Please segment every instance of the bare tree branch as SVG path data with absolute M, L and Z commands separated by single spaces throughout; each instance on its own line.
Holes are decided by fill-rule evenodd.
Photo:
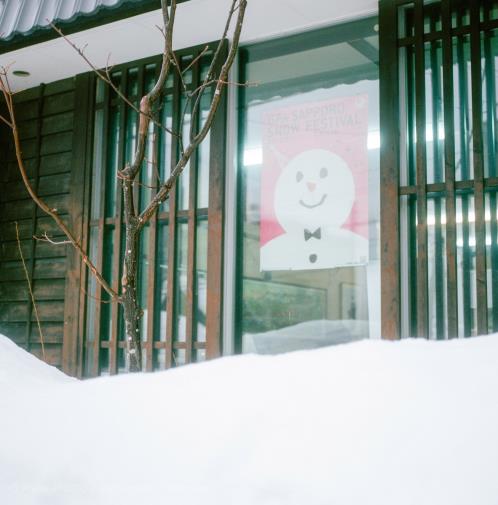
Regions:
M 161 0 L 164 26 L 165 26 L 165 44 L 162 59 L 160 74 L 152 90 L 141 99 L 140 106 L 141 117 L 140 116 L 137 140 L 137 146 L 132 164 L 121 171 L 123 176 L 132 180 L 136 177 L 142 165 L 145 154 L 147 133 L 151 117 L 152 107 L 161 94 L 168 75 L 172 59 L 175 58 L 172 46 L 173 32 L 176 10 L 176 0 L 171 1 L 170 13 L 168 10 L 167 0 Z
M 4 122 L 6 124 L 11 128 L 12 128 L 12 124 L 5 118 L 1 115 L 0 116 L 0 120 Z
M 44 338 L 39 317 L 38 310 L 33 291 L 31 282 L 26 264 L 22 250 L 19 233 L 18 224 L 16 220 L 15 224 L 17 244 L 23 267 L 25 274 L 29 292 L 38 328 L 40 339 L 43 360 L 47 359 L 46 358 L 45 353 Z
M 131 108 L 140 115 L 145 113 L 131 101 L 119 88 L 113 81 L 110 75 L 109 64 L 109 56 L 105 68 L 103 71 L 97 68 L 93 62 L 85 55 L 84 50 L 86 47 L 81 48 L 74 44 L 52 21 L 48 24 L 64 39 L 89 66 L 95 74 L 115 92 L 121 100 L 122 100 Z M 148 116 L 148 120 L 153 121 L 159 127 L 173 136 L 177 136 L 177 133 L 161 124 L 156 118 L 149 114 Z
M 175 20 L 177 0 L 161 0 L 164 46 L 159 74 L 151 90 L 141 98 L 139 107 L 130 101 L 112 79 L 111 68 L 108 61 L 105 69 L 98 69 L 85 54 L 85 48 L 80 49 L 52 24 L 55 31 L 70 44 L 102 81 L 111 87 L 119 98 L 132 109 L 138 112 L 138 130 L 132 162 L 118 171 L 117 175 L 121 180 L 123 206 L 125 246 L 121 281 L 113 280 L 121 286 L 114 291 L 98 271 L 83 249 L 82 245 L 63 222 L 56 209 L 49 207 L 36 193 L 31 186 L 22 157 L 19 134 L 17 128 L 11 91 L 5 69 L 0 82 L 7 106 L 8 116 L 0 118 L 12 128 L 17 161 L 25 185 L 31 197 L 42 210 L 52 217 L 67 238 L 58 242 L 45 233 L 36 239 L 58 245 L 71 244 L 78 252 L 98 283 L 110 296 L 112 301 L 119 302 L 123 308 L 125 327 L 126 354 L 129 371 L 140 371 L 142 367 L 140 320 L 143 316 L 137 289 L 140 256 L 139 237 L 144 225 L 158 209 L 159 205 L 168 198 L 172 188 L 193 154 L 210 130 L 225 87 L 229 85 L 228 74 L 234 60 L 239 41 L 247 0 L 232 0 L 222 37 L 214 52 L 208 71 L 201 85 L 190 92 L 183 75 L 208 53 L 209 46 L 202 50 L 183 70 L 173 50 L 173 29 Z M 160 109 L 156 102 L 164 96 L 165 86 L 171 67 L 177 71 L 187 100 L 182 114 L 179 120 L 180 127 L 178 133 L 164 127 L 156 120 Z M 154 124 L 177 138 L 181 147 L 179 158 L 168 179 L 161 184 L 156 155 L 157 130 L 150 128 Z M 138 215 L 137 186 L 144 186 L 157 191 L 144 211 Z M 152 163 L 158 187 L 142 183 L 137 176 L 147 163 Z M 212 90 L 209 107 L 204 120 L 199 120 L 196 115 L 199 109 L 203 94 L 208 88 Z M 191 125 L 187 145 L 184 149 L 183 126 L 188 108 L 191 110 Z M 225 62 L 219 61 L 226 50 L 228 35 L 237 12 L 237 18 Z M 152 162 L 147 155 L 150 135 L 152 135 Z
M 50 243 L 54 245 L 62 245 L 71 244 L 73 243 L 69 240 L 56 241 L 48 237 L 47 233 L 45 232 L 42 237 L 39 237 L 35 235 L 32 238 L 38 241 L 46 242 Z
M 221 69 L 207 117 L 201 129 L 190 142 L 189 145 L 172 171 L 170 177 L 162 185 L 158 192 L 154 197 L 146 208 L 142 212 L 138 218 L 138 226 L 141 228 L 151 217 L 161 203 L 166 200 L 176 180 L 185 167 L 194 151 L 206 136 L 212 124 L 220 101 L 223 88 L 228 79 L 228 74 L 234 60 L 240 38 L 245 11 L 247 4 L 247 0 L 233 0 L 232 7 L 230 11 L 222 40 L 218 46 L 215 57 L 221 52 L 221 45 L 226 38 L 229 27 L 229 23 L 235 11 L 238 10 L 237 20 L 235 25 L 233 37 L 227 57 Z M 209 71 L 206 80 L 207 82 L 209 75 Z M 214 68 L 212 63 L 210 68 Z
M 241 7 L 239 0 L 233 0 L 225 25 L 224 30 L 213 56 L 210 66 L 206 74 L 204 81 L 198 94 L 192 110 L 192 119 L 196 116 L 199 108 L 201 99 L 205 89 L 209 86 L 208 82 L 213 79 L 213 74 L 216 67 L 229 31 L 233 16 L 237 9 Z M 246 0 L 244 0 L 245 3 L 243 7 L 244 11 L 246 7 Z M 194 125 L 194 120 L 192 120 L 191 127 Z M 193 132 L 192 128 L 190 133 L 191 137 Z M 243 21 L 244 12 L 242 12 L 242 19 Z M 239 20 L 241 19 L 239 10 Z M 236 45 L 238 47 L 238 39 Z

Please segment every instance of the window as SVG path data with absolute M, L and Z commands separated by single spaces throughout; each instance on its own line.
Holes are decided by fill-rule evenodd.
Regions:
M 220 292 L 222 256 L 212 253 L 220 250 L 222 241 L 223 191 L 225 106 L 223 101 L 210 133 L 193 156 L 169 197 L 141 234 L 138 293 L 144 313 L 141 322 L 142 346 L 144 369 L 151 371 L 205 359 L 207 354 L 216 355 L 221 337 L 220 309 L 215 297 Z M 88 224 L 87 247 L 91 258 L 103 272 L 106 278 L 117 291 L 122 272 L 124 237 L 121 185 L 116 171 L 131 161 L 135 147 L 139 115 L 99 81 L 95 83 L 95 108 L 93 132 L 93 154 L 90 192 L 87 203 Z M 109 297 L 89 275 L 82 282 L 86 295 L 83 335 L 84 376 L 122 372 L 126 370 L 123 316 L 121 306 L 109 302 Z M 194 132 L 206 117 L 211 98 L 208 90 L 203 96 L 199 114 L 191 118 L 192 102 L 187 100 L 187 93 L 198 87 L 209 67 L 212 47 L 206 53 L 204 46 L 178 52 L 182 75 L 172 70 L 164 89 L 164 100 L 158 116 L 161 125 L 188 135 L 192 120 Z M 135 192 L 139 208 L 143 210 L 157 190 L 159 180 L 164 181 L 177 158 L 180 147 L 177 139 L 151 123 L 145 160 Z M 160 68 L 160 56 L 134 63 L 113 67 L 111 76 L 115 84 L 137 107 L 141 97 L 153 87 Z
M 496 154 L 496 83 L 498 2 L 443 2 L 403 2 L 403 6 L 381 1 L 380 17 L 382 66 L 381 71 L 381 121 L 383 138 L 382 167 L 382 218 L 383 281 L 384 333 L 389 337 L 416 336 L 438 339 L 470 336 L 498 329 L 498 225 Z
M 378 54 L 376 18 L 361 21 L 246 47 L 241 53 L 240 81 L 251 83 L 240 92 L 240 131 L 238 200 L 239 204 L 236 333 L 238 351 L 272 353 L 304 348 L 309 348 L 380 336 L 379 235 L 379 153 Z

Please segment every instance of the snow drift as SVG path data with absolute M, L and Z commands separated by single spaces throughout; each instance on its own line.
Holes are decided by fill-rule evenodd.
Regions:
M 60 380 L 58 376 L 46 381 L 47 367 L 1 341 L 2 366 L 7 366 L 0 387 L 0 503 L 12 505 L 36 504 L 59 505 L 102 504 L 237 505 L 367 505 L 497 505 L 498 493 L 498 336 L 445 342 L 407 341 L 398 342 L 368 341 L 277 356 L 246 356 L 227 358 L 165 372 L 84 381 Z M 27 376 L 43 387 L 14 387 Z
M 0 397 L 7 392 L 17 391 L 19 388 L 26 387 L 46 386 L 48 382 L 64 382 L 73 380 L 55 368 L 47 365 L 31 354 L 26 352 L 20 348 L 13 342 L 6 337 L 0 334 Z

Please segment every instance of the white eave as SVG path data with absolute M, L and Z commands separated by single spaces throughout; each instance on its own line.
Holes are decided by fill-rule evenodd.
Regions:
M 378 6 L 377 0 L 307 0 L 249 0 L 241 42 L 245 44 L 334 24 L 375 14 Z M 68 37 L 79 47 L 85 47 L 85 54 L 98 67 L 104 67 L 107 61 L 114 65 L 161 53 L 164 39 L 158 28 L 161 24 L 161 12 L 157 10 L 76 33 Z M 89 71 L 89 67 L 63 39 L 59 38 L 0 55 L 0 65 L 10 65 L 10 70 L 24 70 L 30 73 L 29 77 L 10 77 L 13 90 L 27 89 L 43 83 L 48 83 Z M 175 50 L 217 40 L 221 36 L 231 0 L 191 0 L 178 5 L 174 39 Z

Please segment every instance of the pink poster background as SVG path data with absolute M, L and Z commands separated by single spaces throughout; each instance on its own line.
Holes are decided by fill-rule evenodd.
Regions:
M 313 149 L 326 149 L 340 156 L 348 165 L 351 170 L 355 184 L 355 201 L 348 219 L 342 227 L 368 239 L 368 153 L 367 146 L 368 124 L 368 95 L 362 94 L 349 97 L 344 97 L 318 102 L 313 102 L 272 110 L 262 115 L 263 131 L 263 164 L 261 178 L 261 211 L 260 246 L 285 232 L 276 218 L 274 207 L 274 195 L 276 183 L 281 172 L 290 160 L 302 152 Z

